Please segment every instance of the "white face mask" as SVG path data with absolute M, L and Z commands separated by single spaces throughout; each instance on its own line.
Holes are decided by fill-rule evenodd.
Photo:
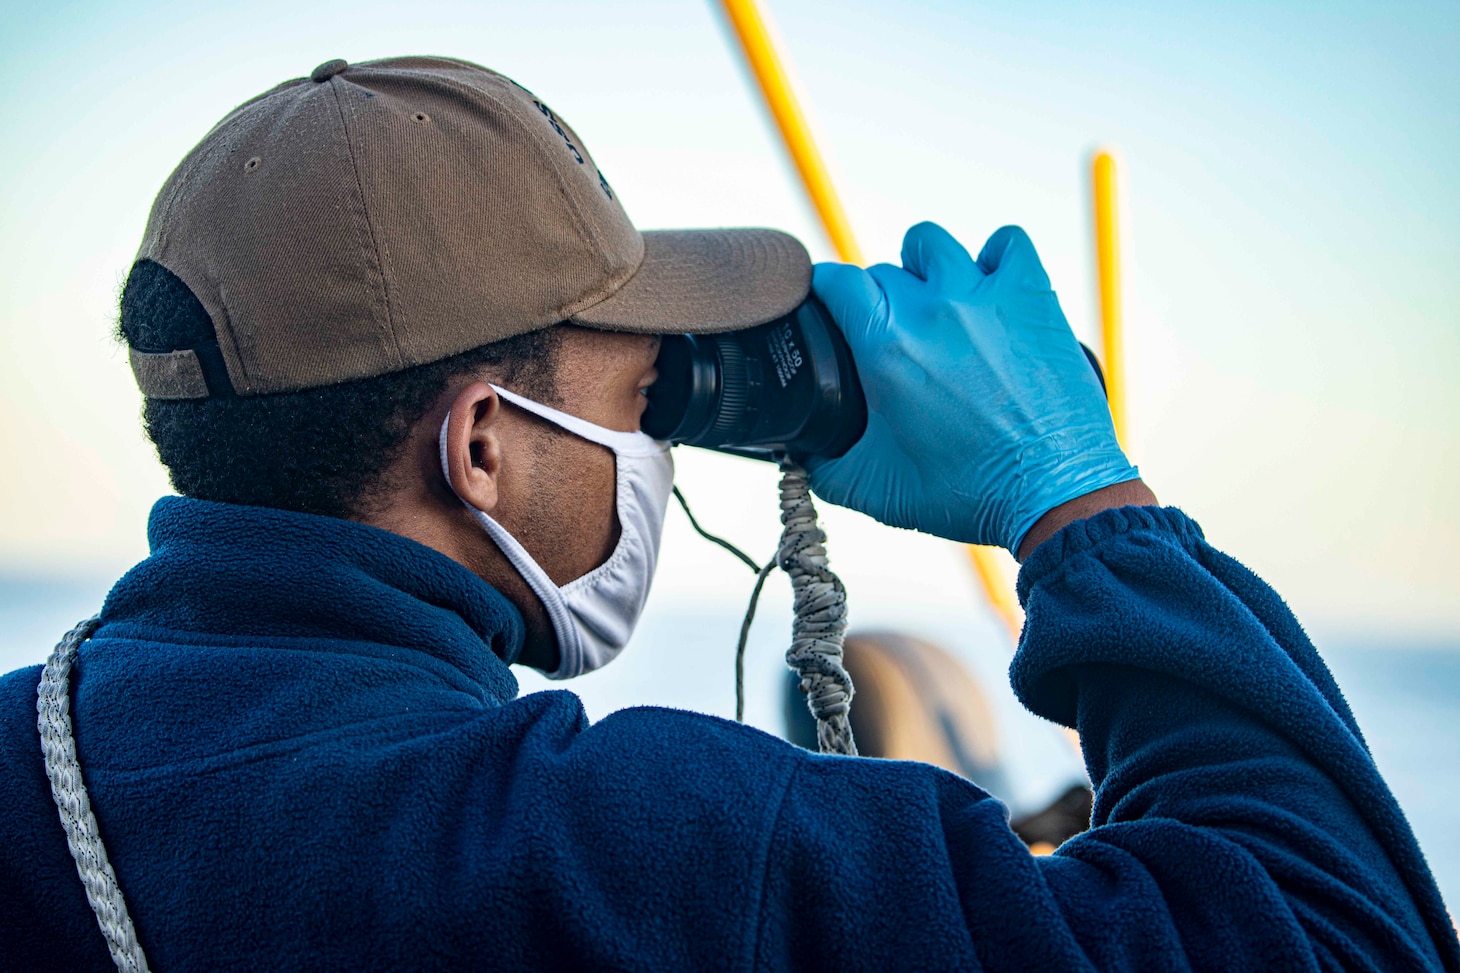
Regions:
M 655 569 L 665 514 L 673 483 L 674 464 L 667 445 L 641 432 L 621 432 L 602 427 L 492 385 L 493 389 L 506 401 L 587 440 L 605 446 L 616 455 L 616 509 L 622 533 L 612 554 L 600 567 L 559 588 L 515 538 L 487 514 L 466 503 L 476 519 L 541 600 L 553 625 L 560 653 L 559 667 L 547 677 L 564 680 L 597 669 L 613 660 L 625 647 L 645 605 Z M 448 416 L 440 435 L 441 463 L 449 485 L 451 480 L 446 451 Z

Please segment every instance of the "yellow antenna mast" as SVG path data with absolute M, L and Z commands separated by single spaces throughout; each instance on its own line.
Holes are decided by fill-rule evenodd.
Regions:
M 842 261 L 860 266 L 863 262 L 862 254 L 827 169 L 769 33 L 766 22 L 754 0 L 722 0 L 722 4 L 763 97 L 827 236 Z
M 1099 150 L 1094 155 L 1091 166 L 1092 194 L 1102 345 L 1102 358 L 1109 404 L 1117 436 L 1123 448 L 1129 448 L 1126 433 L 1126 390 L 1122 328 L 1121 269 L 1115 160 L 1108 150 Z

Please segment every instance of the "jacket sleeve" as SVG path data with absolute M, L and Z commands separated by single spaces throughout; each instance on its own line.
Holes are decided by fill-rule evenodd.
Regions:
M 760 961 L 816 968 L 973 968 L 993 970 L 1460 970 L 1455 933 L 1407 822 L 1377 771 L 1351 713 L 1323 663 L 1281 599 L 1256 576 L 1206 543 L 1197 525 L 1173 508 L 1114 509 L 1068 526 L 1036 551 L 1022 571 L 1018 588 L 1028 616 L 1010 677 L 1022 702 L 1040 716 L 1078 729 L 1096 796 L 1092 827 L 1046 858 L 1032 858 L 1008 829 L 1005 809 L 969 784 L 917 765 L 827 758 L 804 761 L 781 806 L 761 911 Z

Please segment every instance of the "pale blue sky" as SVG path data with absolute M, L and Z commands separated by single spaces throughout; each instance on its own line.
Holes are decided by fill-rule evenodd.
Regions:
M 1113 145 L 1122 160 L 1134 456 L 1161 497 L 1197 515 L 1213 539 L 1272 580 L 1313 629 L 1336 637 L 1460 638 L 1459 494 L 1460 252 L 1460 4 L 1338 4 L 816 3 L 778 0 L 768 3 L 868 255 L 893 259 L 903 228 L 921 218 L 939 219 L 973 248 L 1000 223 L 1020 222 L 1033 234 L 1076 330 L 1089 334 L 1093 311 L 1085 164 L 1094 145 Z M 122 357 L 107 339 L 116 295 L 155 192 L 180 156 L 235 103 L 328 59 L 438 52 L 476 60 L 517 77 L 573 123 L 641 226 L 774 224 L 801 235 L 819 257 L 829 257 L 709 3 L 321 2 L 302 3 L 62 3 L 0 9 L 0 400 L 0 567 L 12 572 L 114 572 L 144 553 L 145 509 L 167 484 L 137 429 L 138 400 Z M 833 553 L 866 620 L 889 621 L 926 607 L 974 601 L 959 552 L 947 545 L 832 514 Z M 706 518 L 765 550 L 776 534 L 771 472 L 722 456 L 681 455 L 681 479 Z M 672 519 L 657 600 L 739 598 L 741 578 Z

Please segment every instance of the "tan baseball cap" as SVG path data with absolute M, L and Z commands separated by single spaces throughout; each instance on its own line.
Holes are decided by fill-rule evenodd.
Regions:
M 765 229 L 637 231 L 579 136 L 545 104 L 509 78 L 468 62 L 438 57 L 402 57 L 354 64 L 335 59 L 238 107 L 209 132 L 171 175 L 154 203 L 137 260 L 153 260 L 181 278 L 209 313 L 233 392 L 248 395 L 297 390 L 393 372 L 561 322 L 640 334 L 729 331 L 770 321 L 796 307 L 809 291 L 811 264 L 803 245 L 786 233 Z M 210 394 L 197 352 L 131 350 L 130 361 L 144 395 L 163 399 L 203 398 Z

